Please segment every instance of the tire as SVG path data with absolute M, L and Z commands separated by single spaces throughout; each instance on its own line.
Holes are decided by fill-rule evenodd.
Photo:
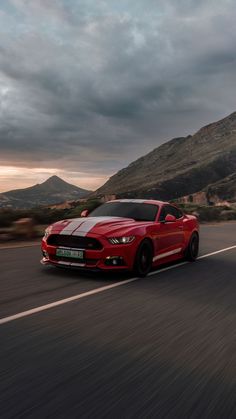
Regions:
M 193 233 L 189 241 L 188 248 L 187 246 L 186 253 L 186 258 L 187 260 L 192 262 L 196 260 L 198 256 L 199 246 L 199 236 L 197 232 Z
M 135 256 L 134 269 L 135 274 L 140 277 L 145 277 L 150 271 L 152 267 L 153 259 L 153 250 L 151 242 L 148 240 L 143 240 L 140 245 Z

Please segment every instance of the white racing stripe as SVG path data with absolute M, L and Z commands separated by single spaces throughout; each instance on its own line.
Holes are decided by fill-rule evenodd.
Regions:
M 100 217 L 89 217 L 81 224 L 83 225 L 78 226 L 78 228 L 74 231 L 73 236 L 86 236 L 86 234 L 90 231 L 98 224 L 103 222 L 115 220 L 119 221 L 119 217 L 120 219 L 121 217 L 102 216 Z
M 104 222 L 102 221 L 107 221 L 118 218 L 118 219 L 121 217 L 117 217 L 106 216 L 102 217 L 94 217 L 82 218 L 78 218 L 70 222 L 61 230 L 60 235 L 69 235 L 73 234 L 73 236 L 86 236 L 87 233 L 99 223 Z
M 102 287 L 98 288 L 67 298 L 60 300 L 41 306 L 25 311 L 0 319 L 0 325 L 22 318 L 30 316 L 37 313 L 42 312 L 55 307 L 87 297 L 93 295 L 101 293 L 108 290 L 140 280 L 141 279 L 137 277 L 135 277 L 130 279 L 121 281 Z M 184 265 L 189 264 L 186 260 L 185 262 L 180 263 L 149 273 L 148 277 L 149 276 L 160 274 L 163 272 L 177 268 Z M 236 245 L 226 248 L 200 256 L 198 259 L 202 259 L 221 253 L 226 252 L 230 250 L 236 249 Z
M 62 235 L 66 235 L 70 234 L 76 229 L 81 226 L 81 225 L 84 221 L 84 219 L 82 219 L 78 218 L 73 221 L 69 222 L 64 228 L 64 229 L 61 230 L 59 234 Z

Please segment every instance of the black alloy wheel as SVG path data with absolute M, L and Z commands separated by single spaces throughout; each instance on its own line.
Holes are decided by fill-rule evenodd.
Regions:
M 194 261 L 197 259 L 199 250 L 199 236 L 197 232 L 193 233 L 191 237 L 187 248 L 186 255 L 186 259 L 190 261 Z
M 152 267 L 153 259 L 153 250 L 151 242 L 148 240 L 144 240 L 140 245 L 137 251 L 135 259 L 134 267 L 134 271 L 137 276 L 141 277 L 145 277 L 150 271 Z

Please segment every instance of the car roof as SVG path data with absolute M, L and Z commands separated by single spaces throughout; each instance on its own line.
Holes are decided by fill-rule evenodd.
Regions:
M 140 199 L 115 199 L 117 200 L 112 200 L 107 202 L 107 203 L 114 202 L 126 202 L 141 203 L 157 205 L 169 204 L 170 203 L 158 200 L 154 200 Z

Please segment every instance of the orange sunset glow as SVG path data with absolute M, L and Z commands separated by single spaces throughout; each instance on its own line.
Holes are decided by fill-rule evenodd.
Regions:
M 0 166 L 0 193 L 15 189 L 29 187 L 39 183 L 41 183 L 51 176 L 54 175 L 60 176 L 64 180 L 75 185 L 86 189 L 93 190 L 97 189 L 100 186 L 107 180 L 107 177 L 88 176 L 86 173 L 71 172 L 49 168 L 31 168 L 12 166 Z

